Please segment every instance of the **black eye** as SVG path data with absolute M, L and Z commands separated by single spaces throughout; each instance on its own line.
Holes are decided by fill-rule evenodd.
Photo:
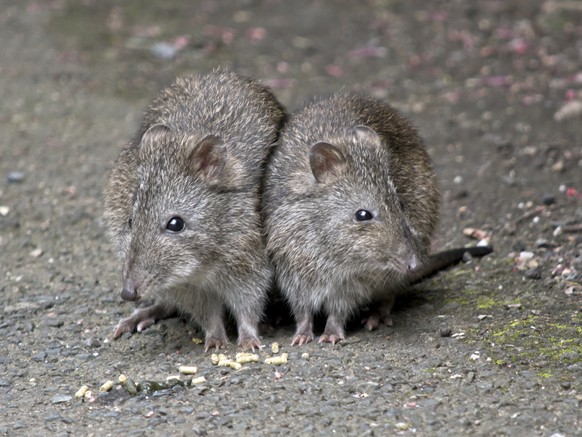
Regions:
M 371 220 L 374 218 L 373 214 L 369 211 L 361 209 L 355 213 L 355 217 L 356 221 L 362 222 Z
M 166 230 L 173 232 L 180 232 L 184 230 L 185 226 L 184 220 L 179 217 L 172 217 L 168 222 L 166 226 Z
M 132 227 L 132 218 L 129 218 L 128 222 L 127 223 L 129 228 L 131 229 Z

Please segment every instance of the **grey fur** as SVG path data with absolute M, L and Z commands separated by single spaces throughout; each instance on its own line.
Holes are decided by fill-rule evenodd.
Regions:
M 431 239 L 438 223 L 440 196 L 437 179 L 422 140 L 412 126 L 393 108 L 371 97 L 355 94 L 339 94 L 313 103 L 291 117 L 283 129 L 267 169 L 264 200 L 265 225 L 267 233 L 267 249 L 274 264 L 278 285 L 292 307 L 298 327 L 291 343 L 302 344 L 313 340 L 313 313 L 323 310 L 328 316 L 325 330 L 319 341 L 334 343 L 344 338 L 344 324 L 362 305 L 378 301 L 378 314 L 368 321 L 368 328 L 374 328 L 381 318 L 387 318 L 395 295 L 422 269 L 427 260 Z M 361 209 L 373 212 L 375 219 L 358 223 L 353 215 Z
M 122 151 L 115 163 L 105 189 L 105 219 L 108 231 L 123 260 L 123 299 L 137 300 L 144 296 L 155 296 L 155 306 L 138 310 L 118 324 L 114 339 L 126 331 L 141 330 L 176 311 L 191 316 L 206 331 L 206 349 L 223 346 L 227 341 L 223 320 L 224 304 L 228 307 L 237 321 L 240 345 L 254 349 L 260 345 L 257 329 L 263 310 L 272 275 L 262 236 L 259 200 L 259 191 L 266 160 L 285 116 L 284 110 L 269 91 L 260 84 L 226 70 L 217 70 L 209 74 L 180 78 L 157 96 L 146 111 L 143 122 L 136 136 Z M 186 223 L 185 231 L 174 233 L 165 230 L 167 223 L 174 216 L 182 217 Z

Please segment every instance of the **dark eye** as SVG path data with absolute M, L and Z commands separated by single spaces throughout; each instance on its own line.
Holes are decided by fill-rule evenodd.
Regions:
M 369 211 L 368 210 L 360 209 L 355 213 L 355 217 L 356 221 L 361 222 L 372 220 L 374 218 L 373 214 Z
M 166 226 L 166 229 L 171 232 L 180 232 L 184 230 L 185 226 L 184 220 L 179 217 L 172 217 L 168 222 Z
M 129 228 L 131 229 L 132 227 L 132 218 L 129 218 L 128 222 L 127 223 Z

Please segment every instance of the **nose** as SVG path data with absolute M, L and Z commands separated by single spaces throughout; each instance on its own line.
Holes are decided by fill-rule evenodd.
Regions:
M 133 282 L 129 279 L 127 280 L 126 280 L 120 293 L 122 299 L 126 301 L 130 301 L 131 302 L 139 300 L 139 296 L 137 292 L 136 288 Z
M 405 262 L 406 269 L 408 273 L 412 273 L 419 269 L 419 262 L 417 257 L 415 254 L 411 254 L 406 257 Z

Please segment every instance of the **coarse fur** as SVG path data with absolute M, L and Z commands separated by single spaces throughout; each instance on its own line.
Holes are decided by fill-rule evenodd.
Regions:
M 237 320 L 239 343 L 244 347 L 260 347 L 257 327 L 262 314 L 272 274 L 264 243 L 260 216 L 259 193 L 265 162 L 285 117 L 283 108 L 265 87 L 240 75 L 221 69 L 206 75 L 179 78 L 155 98 L 147 110 L 137 135 L 121 152 L 114 165 L 105 190 L 105 219 L 108 231 L 123 261 L 123 287 L 121 295 L 125 300 L 136 301 L 145 296 L 155 297 L 155 306 L 136 310 L 133 315 L 120 321 L 114 333 L 114 339 L 126 331 L 141 330 L 158 320 L 177 312 L 190 316 L 206 331 L 206 349 L 223 346 L 227 341 L 223 318 L 225 304 Z
M 302 344 L 313 340 L 313 314 L 321 310 L 327 314 L 327 323 L 320 341 L 335 343 L 345 337 L 344 326 L 348 318 L 364 305 L 378 301 L 378 315 L 369 320 L 369 329 L 388 316 L 396 293 L 410 283 L 410 278 L 422 270 L 427 260 L 431 239 L 438 223 L 440 196 L 438 182 L 422 140 L 412 126 L 392 107 L 371 97 L 352 93 L 342 93 L 313 103 L 290 117 L 281 133 L 267 169 L 263 207 L 267 234 L 267 249 L 273 261 L 278 285 L 291 307 L 298 327 L 291 344 Z M 367 220 L 356 220 L 357 211 Z

